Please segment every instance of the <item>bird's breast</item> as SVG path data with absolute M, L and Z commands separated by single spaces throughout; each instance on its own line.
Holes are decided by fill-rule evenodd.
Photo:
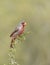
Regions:
M 20 27 L 18 33 L 19 35 L 23 33 L 24 29 L 23 27 Z

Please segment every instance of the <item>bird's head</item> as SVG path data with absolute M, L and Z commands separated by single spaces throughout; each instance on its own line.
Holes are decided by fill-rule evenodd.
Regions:
M 26 26 L 27 23 L 23 21 L 21 24 L 24 26 Z

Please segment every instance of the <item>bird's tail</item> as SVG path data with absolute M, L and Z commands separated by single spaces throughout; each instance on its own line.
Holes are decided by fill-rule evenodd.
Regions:
M 13 44 L 14 44 L 16 38 L 13 38 L 11 41 L 10 48 L 13 48 Z
M 14 40 L 12 39 L 11 41 L 10 48 L 14 48 L 13 47 Z
M 13 48 L 13 44 L 11 42 L 10 47 L 11 48 Z

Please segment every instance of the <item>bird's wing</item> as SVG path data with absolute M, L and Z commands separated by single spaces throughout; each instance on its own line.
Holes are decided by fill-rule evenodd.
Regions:
M 18 31 L 18 29 L 14 31 L 13 31 L 10 36 L 11 38 L 13 34 Z
M 15 32 L 19 32 L 18 31 L 21 26 L 21 24 L 19 24 L 15 29 L 10 36 L 11 38 L 12 36 Z

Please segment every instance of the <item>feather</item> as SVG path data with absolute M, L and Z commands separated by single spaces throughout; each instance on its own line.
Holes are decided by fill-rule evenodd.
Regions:
M 10 36 L 11 38 L 13 34 L 18 31 L 18 29 L 13 32 L 12 33 Z

